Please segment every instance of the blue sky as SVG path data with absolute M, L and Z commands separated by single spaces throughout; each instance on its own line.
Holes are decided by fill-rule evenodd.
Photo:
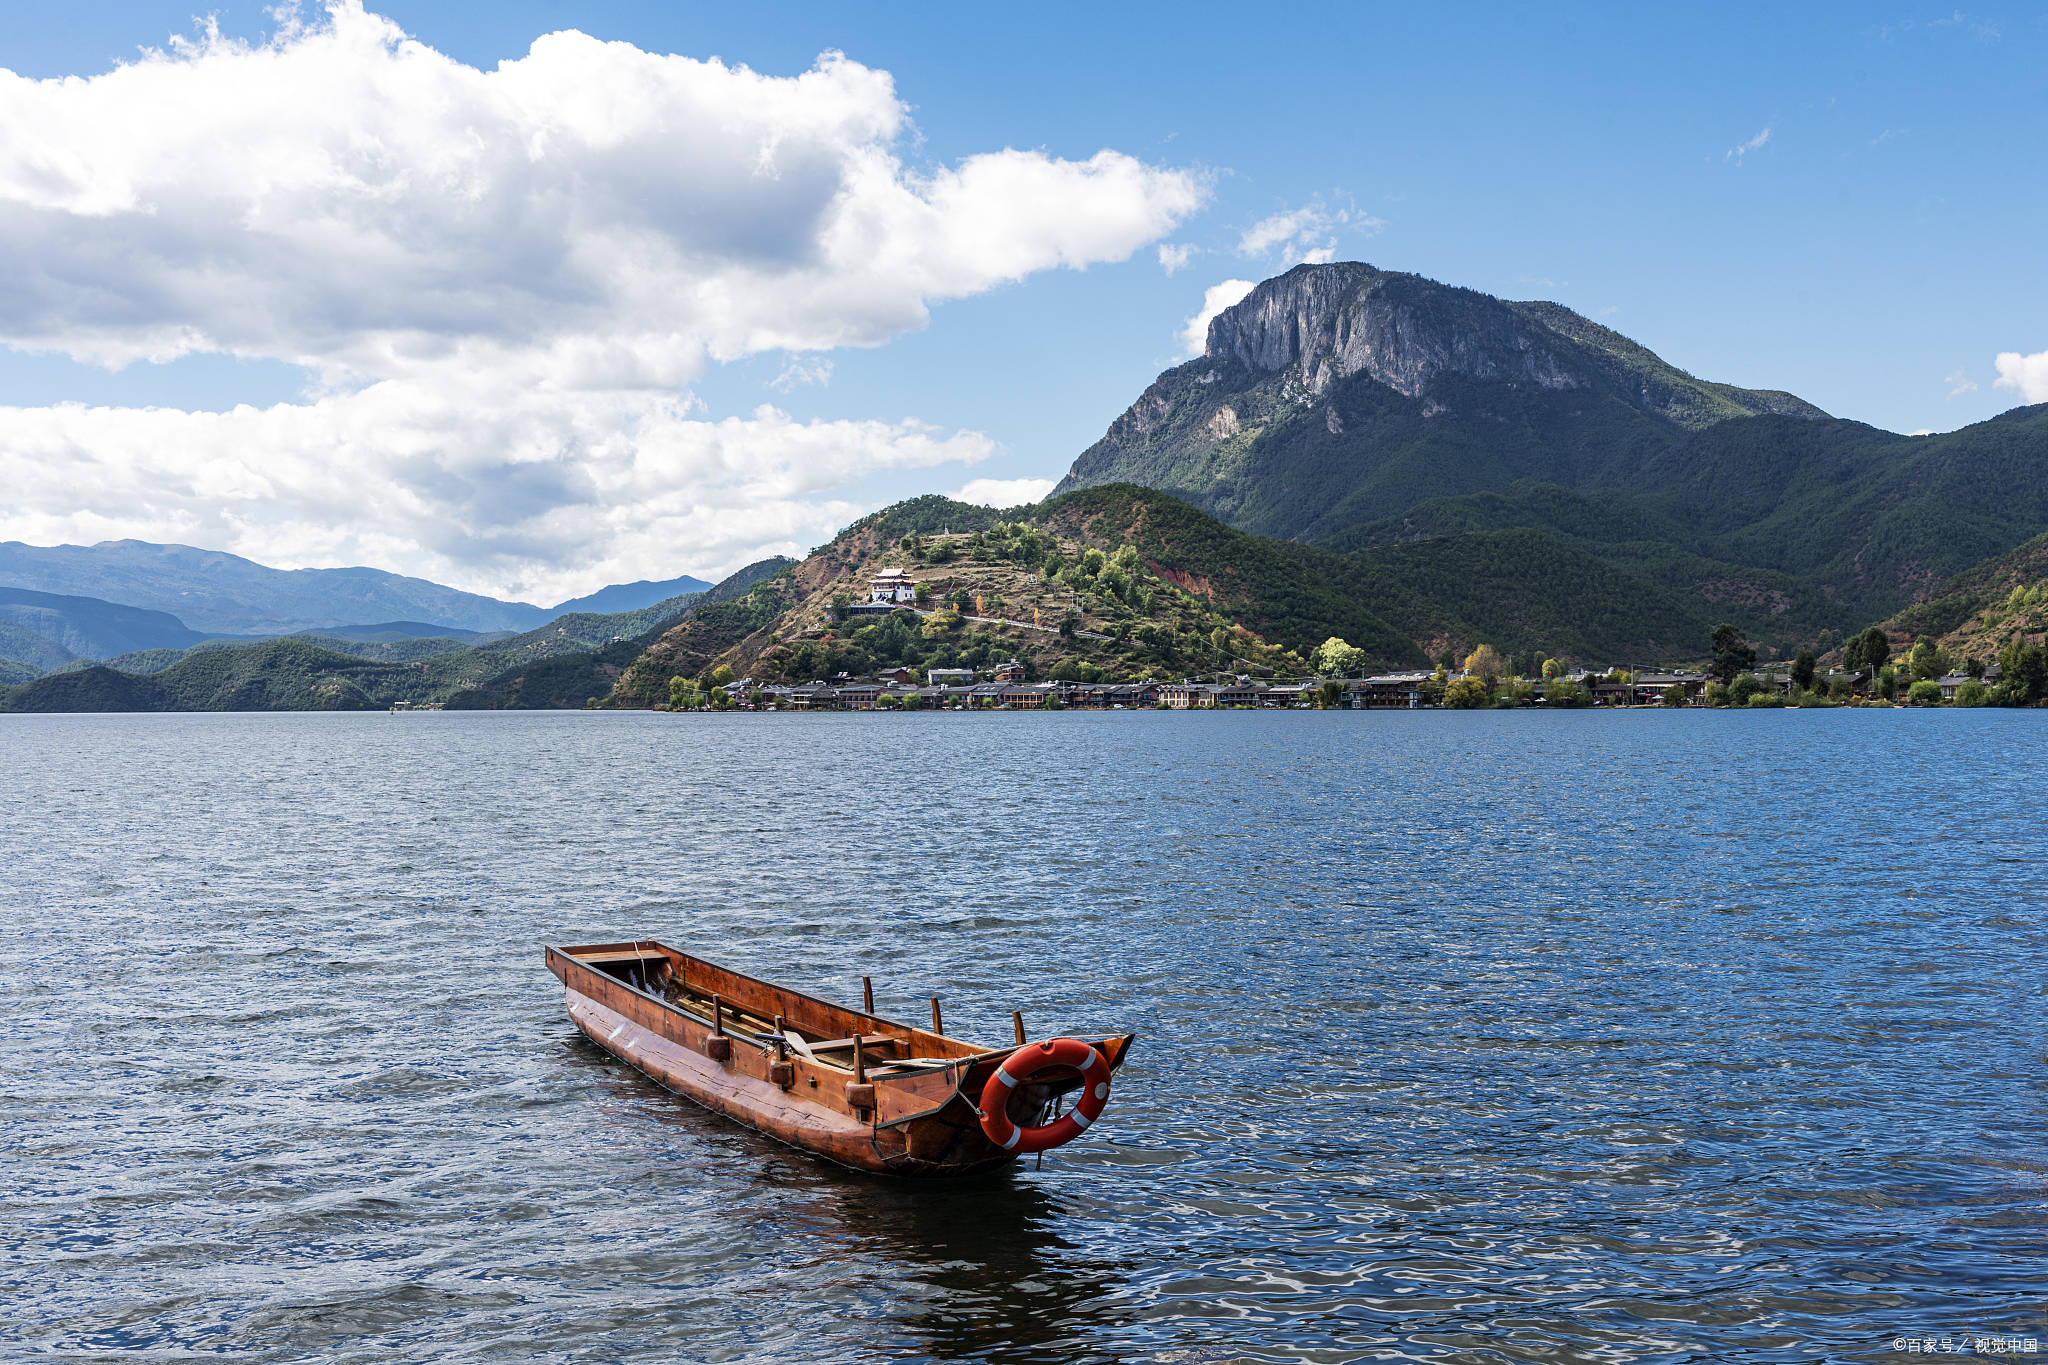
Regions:
M 2025 387 L 1998 387 L 1997 354 L 2048 352 L 2048 289 L 2040 263 L 2048 187 L 2038 170 L 2048 103 L 2048 11 L 2022 6 L 1963 11 L 1936 5 L 1753 7 L 1034 6 L 423 4 L 392 0 L 371 9 L 454 62 L 488 71 L 557 30 L 799 78 L 829 49 L 891 78 L 909 122 L 893 145 L 910 175 L 1009 147 L 1079 164 L 1104 149 L 1200 180 L 1205 199 L 1162 231 L 1103 244 L 1085 268 L 1031 265 L 1019 279 L 925 292 L 927 319 L 870 328 L 851 343 L 762 350 L 701 364 L 676 384 L 701 422 L 741 418 L 768 403 L 797 423 L 877 422 L 987 438 L 963 463 L 904 456 L 879 473 L 855 469 L 808 505 L 842 511 L 973 479 L 1054 478 L 1169 363 L 1210 285 L 1274 275 L 1314 248 L 1515 298 L 1553 298 L 1623 332 L 1701 377 L 1789 389 L 1837 414 L 1898 430 L 1951 429 L 2025 401 Z M 527 530 L 438 541 L 411 528 L 328 527 L 313 513 L 270 523 L 248 507 L 218 524 L 188 508 L 153 539 L 222 534 L 272 560 L 353 556 L 507 591 L 596 586 L 591 579 L 718 571 L 757 545 L 793 543 L 829 517 L 767 519 L 756 533 L 651 563 L 656 536 L 597 554 L 590 534 L 550 543 L 524 503 L 505 512 Z M 112 371 L 83 359 L 75 319 L 53 333 L 13 328 L 0 362 L 0 404 L 209 409 L 294 402 L 326 361 L 291 364 L 297 344 L 248 342 Z M 191 3 L 128 2 L 15 16 L 0 43 L 0 64 L 27 78 L 93 76 L 193 28 Z M 262 7 L 226 4 L 214 12 L 222 33 L 262 43 L 275 29 Z M 1291 213 L 1316 226 L 1265 251 L 1240 249 L 1257 224 Z M 15 533 L 88 525 L 47 511 L 11 522 Z M 147 508 L 100 516 L 109 528 L 147 525 Z M 492 498 L 470 496 L 450 516 L 490 517 Z M 1192 248 L 1170 273 L 1158 246 Z

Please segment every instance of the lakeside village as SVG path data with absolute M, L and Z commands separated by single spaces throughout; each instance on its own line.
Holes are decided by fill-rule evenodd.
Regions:
M 1209 679 L 1116 681 L 1030 680 L 1024 662 L 999 662 L 985 669 L 895 667 L 860 680 L 843 673 L 799 685 L 734 678 L 725 667 L 703 680 L 672 678 L 667 709 L 677 710 L 813 711 L 1015 709 L 1469 709 L 1525 707 L 1722 707 L 1989 704 L 2003 674 L 1999 662 L 1957 668 L 1924 638 L 1896 666 L 1890 662 L 1890 642 L 1876 626 L 1850 642 L 1843 668 L 1820 669 L 1811 651 L 1785 663 L 1756 667 L 1756 652 L 1733 626 L 1722 626 L 1714 637 L 1715 666 L 1708 671 L 1569 668 L 1557 659 L 1540 661 L 1540 677 L 1514 676 L 1490 644 L 1473 649 L 1460 667 L 1351 676 L 1364 655 L 1336 637 L 1313 652 L 1314 677 L 1281 680 L 1247 673 Z M 899 568 L 874 575 L 867 600 L 838 609 L 848 616 L 924 611 L 914 576 Z

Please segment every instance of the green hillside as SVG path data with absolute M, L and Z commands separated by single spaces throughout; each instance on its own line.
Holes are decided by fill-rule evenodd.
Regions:
M 1997 657 L 2004 644 L 2017 637 L 2037 644 L 2048 629 L 2048 532 L 2006 553 L 1990 558 L 1948 581 L 1939 591 L 1881 624 L 1888 634 L 1901 643 L 1923 636 L 1933 638 L 1955 658 L 1988 660 Z
M 60 667 L 74 658 L 75 654 L 59 643 L 12 619 L 0 617 L 0 662 L 30 678 Z
M 837 675 L 872 676 L 882 668 L 978 670 L 1014 662 L 1029 679 L 1167 678 L 1253 669 L 1294 676 L 1306 670 L 1298 645 L 1311 648 L 1342 627 L 1383 648 L 1374 665 L 1421 660 L 1412 645 L 1348 601 L 1323 592 L 1329 615 L 1295 619 L 1296 633 L 1286 640 L 1254 619 L 1249 607 L 1263 600 L 1266 622 L 1279 618 L 1271 605 L 1305 582 L 1265 545 L 1148 489 L 1096 490 L 1047 509 L 1019 508 L 1005 514 L 926 496 L 864 518 L 800 563 L 756 585 L 744 599 L 701 609 L 656 639 L 620 676 L 608 699 L 612 705 L 641 706 L 665 703 L 673 678 L 709 680 L 725 676 L 800 683 Z M 1185 518 L 1184 549 L 1150 556 L 1090 507 L 1120 522 L 1156 510 L 1161 532 L 1168 517 Z M 875 573 L 908 572 L 926 594 L 923 601 L 875 613 L 859 611 Z M 1244 568 L 1209 581 L 1181 565 L 1210 563 L 1197 540 L 1229 548 Z M 1246 585 L 1277 596 L 1260 600 Z
M 1054 497 L 1026 514 L 1032 522 L 1068 532 L 1090 545 L 1111 549 L 1129 543 L 1161 578 L 1201 597 L 1214 609 L 1303 654 L 1334 634 L 1345 639 L 1388 668 L 1424 662 L 1413 636 L 1396 629 L 1369 604 L 1338 585 L 1331 576 L 1334 556 L 1305 554 L 1302 548 L 1240 532 L 1172 497 L 1130 484 L 1100 486 Z
M 1200 593 L 1282 644 L 1304 651 L 1331 635 L 1341 636 L 1388 666 L 1415 665 L 1448 651 L 1461 656 L 1482 641 L 1504 650 L 1564 655 L 1590 662 L 1691 659 L 1703 655 L 1715 621 L 1710 610 L 1640 572 L 1612 564 L 1558 537 L 1527 530 L 1467 533 L 1344 553 L 1246 535 L 1163 494 L 1131 485 L 1108 485 L 1055 497 L 1030 513 L 1038 521 L 1079 527 L 1093 544 L 1133 543 L 1167 577 Z
M 230 711 L 355 710 L 390 704 L 408 682 L 404 666 L 374 664 L 330 651 L 302 639 L 282 639 L 234 648 L 197 651 L 157 674 L 131 675 L 102 666 L 51 675 L 0 694 L 0 711 Z

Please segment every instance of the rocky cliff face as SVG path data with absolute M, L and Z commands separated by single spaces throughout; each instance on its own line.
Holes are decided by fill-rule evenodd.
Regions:
M 1639 410 L 1690 429 L 1731 417 L 1769 413 L 1823 418 L 1826 414 L 1786 393 L 1745 390 L 1698 381 L 1637 344 L 1554 303 L 1512 303 L 1408 274 L 1382 271 L 1359 262 L 1299 266 L 1262 284 L 1211 322 L 1204 356 L 1268 374 L 1289 373 L 1309 394 L 1320 395 L 1338 380 L 1362 374 L 1409 398 L 1423 398 L 1439 376 L 1551 390 L 1599 389 L 1613 393 Z
M 1565 389 L 1589 386 L 1593 376 L 1567 352 L 1558 334 L 1517 314 L 1510 306 L 1491 297 L 1353 263 L 1301 267 L 1265 282 L 1211 322 L 1204 355 L 1270 374 L 1290 370 L 1310 394 L 1321 394 L 1337 379 L 1364 374 L 1408 397 L 1421 398 L 1437 376 L 1447 372 L 1475 379 Z

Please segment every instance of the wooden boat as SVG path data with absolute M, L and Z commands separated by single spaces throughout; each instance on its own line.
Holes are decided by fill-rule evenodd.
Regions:
M 716 966 L 655 941 L 546 947 L 545 963 L 565 985 L 567 1010 L 578 1028 L 601 1047 L 666 1088 L 793 1146 L 856 1169 L 897 1174 L 959 1173 L 994 1166 L 1078 1136 L 1107 1100 L 1109 1075 L 1126 1057 L 1136 1035 L 1027 1043 L 1020 1018 L 1012 1047 L 985 1048 L 943 1035 L 937 999 L 930 1031 L 875 1016 L 869 987 L 862 1010 L 847 1009 Z M 1078 1097 L 1074 1110 L 1060 1117 L 1059 1107 L 1070 1094 Z

